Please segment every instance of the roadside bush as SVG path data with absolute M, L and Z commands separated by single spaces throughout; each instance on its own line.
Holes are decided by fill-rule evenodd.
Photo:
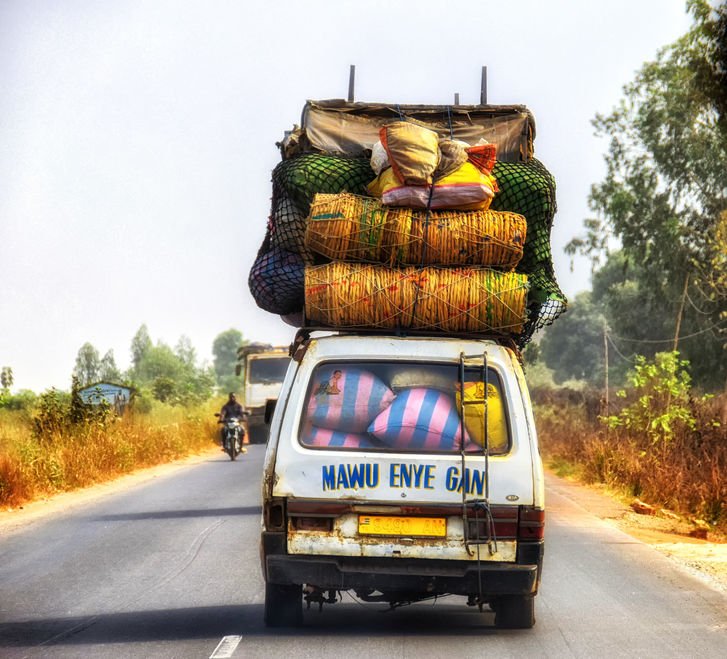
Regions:
M 7 392 L 0 392 L 0 409 L 5 409 L 13 411 L 28 410 L 33 407 L 37 399 L 36 394 L 32 391 L 24 389 L 14 394 Z
M 649 362 L 640 359 L 630 377 L 631 388 L 624 391 L 622 408 L 605 418 L 593 414 L 593 401 L 586 397 L 580 401 L 574 395 L 563 399 L 563 393 L 535 392 L 536 419 L 543 455 L 550 465 L 562 471 L 564 464 L 576 465 L 575 470 L 585 482 L 603 483 L 644 499 L 659 507 L 665 507 L 685 515 L 704 519 L 726 534 L 727 529 L 727 432 L 719 422 L 720 402 L 706 397 L 693 395 L 688 389 L 689 379 L 683 375 L 688 364 L 669 352 L 670 357 Z
M 201 407 L 183 408 L 154 401 L 147 415 L 133 409 L 119 418 L 113 412 L 72 405 L 73 396 L 52 390 L 40 396 L 33 418 L 22 412 L 0 411 L 0 506 L 15 506 L 34 498 L 107 480 L 139 468 L 164 463 L 213 446 L 216 436 L 216 426 L 211 403 Z
M 87 433 L 92 426 L 96 426 L 102 429 L 116 420 L 110 405 L 104 401 L 99 404 L 93 405 L 85 403 L 79 394 L 79 380 L 73 376 L 71 394 L 61 393 L 54 389 L 45 392 L 39 397 L 36 414 L 33 419 L 33 433 L 36 439 L 43 442 L 52 441 L 61 435 L 70 433 L 80 435 Z
M 653 361 L 648 361 L 642 356 L 637 356 L 634 369 L 628 373 L 627 379 L 632 388 L 628 393 L 626 389 L 618 391 L 616 395 L 629 401 L 618 414 L 606 417 L 602 420 L 612 429 L 622 427 L 637 433 L 644 433 L 654 442 L 671 440 L 677 432 L 696 429 L 696 421 L 690 407 L 692 400 L 690 393 L 690 385 L 691 379 L 687 370 L 688 361 L 680 360 L 678 352 L 657 353 Z

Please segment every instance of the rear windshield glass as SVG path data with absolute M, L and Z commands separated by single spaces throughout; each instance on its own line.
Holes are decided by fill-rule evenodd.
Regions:
M 262 358 L 249 360 L 248 365 L 249 370 L 247 378 L 249 383 L 256 384 L 266 384 L 279 383 L 283 381 L 290 361 L 288 357 L 281 357 L 279 358 Z
M 389 452 L 458 453 L 464 448 L 465 452 L 482 453 L 486 441 L 491 454 L 507 453 L 510 443 L 506 410 L 499 377 L 494 369 L 488 369 L 486 378 L 482 368 L 465 369 L 464 387 L 460 382 L 458 365 L 426 365 L 398 362 L 328 362 L 318 366 L 311 379 L 298 438 L 302 445 L 311 448 L 340 450 L 345 449 Z

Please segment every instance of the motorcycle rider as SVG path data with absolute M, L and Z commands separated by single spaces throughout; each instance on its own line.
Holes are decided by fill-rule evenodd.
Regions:
M 237 402 L 234 392 L 230 392 L 229 395 L 228 400 L 221 409 L 219 416 L 219 423 L 224 423 L 225 420 L 235 418 L 241 421 L 247 414 L 239 402 Z M 222 450 L 225 451 L 225 431 L 224 426 L 221 430 L 221 438 Z M 240 448 L 242 453 L 246 453 L 247 450 L 244 446 Z M 241 444 L 244 437 L 244 428 L 241 428 L 242 431 Z

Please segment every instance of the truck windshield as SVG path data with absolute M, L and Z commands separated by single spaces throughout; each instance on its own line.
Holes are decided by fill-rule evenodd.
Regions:
M 285 376 L 290 359 L 286 355 L 285 357 L 265 358 L 249 359 L 248 366 L 247 381 L 252 384 L 264 384 L 281 383 Z
M 311 379 L 299 432 L 299 441 L 305 447 L 326 450 L 344 449 L 388 452 L 459 453 L 463 446 L 466 453 L 482 453 L 486 442 L 491 454 L 501 454 L 509 451 L 510 435 L 500 378 L 494 369 L 470 368 L 465 370 L 464 382 L 460 382 L 458 365 L 419 364 L 400 362 L 328 362 L 318 366 Z

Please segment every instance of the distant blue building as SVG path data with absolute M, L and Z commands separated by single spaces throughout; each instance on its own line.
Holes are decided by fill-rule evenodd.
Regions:
M 86 386 L 77 392 L 85 404 L 97 405 L 106 402 L 120 415 L 124 413 L 134 391 L 132 387 L 106 382 L 99 382 Z

